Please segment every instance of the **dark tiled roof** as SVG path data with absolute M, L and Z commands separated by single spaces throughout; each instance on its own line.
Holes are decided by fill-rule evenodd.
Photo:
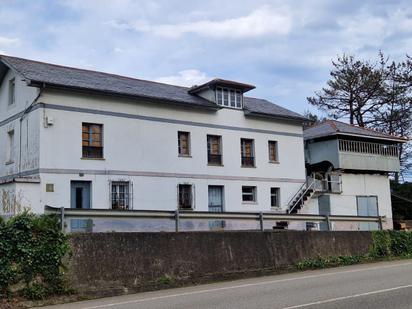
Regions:
M 13 57 L 0 55 L 0 60 L 23 76 L 32 85 L 37 85 L 44 84 L 55 87 L 60 87 L 97 92 L 108 94 L 150 99 L 156 101 L 175 104 L 182 104 L 186 106 L 215 109 L 219 108 L 216 104 L 196 95 L 189 93 L 190 88 L 165 84 L 161 83 L 127 77 L 106 73 L 68 67 Z M 301 121 L 306 119 L 300 115 L 265 100 L 245 97 L 244 100 L 245 113 L 275 117 L 293 119 Z
M 264 99 L 255 98 L 249 97 L 244 97 L 244 105 L 245 113 L 248 114 L 260 116 L 277 116 L 281 118 L 301 120 L 301 121 L 308 120 L 299 114 L 294 112 L 275 104 Z
M 401 141 L 405 141 L 408 139 L 404 138 L 386 134 L 370 129 L 357 126 L 334 120 L 326 120 L 321 123 L 304 130 L 304 139 L 306 140 L 324 137 L 336 135 L 354 135 L 371 138 L 385 139 Z

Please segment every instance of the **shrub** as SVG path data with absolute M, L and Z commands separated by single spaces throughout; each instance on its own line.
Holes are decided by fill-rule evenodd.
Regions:
M 0 297 L 9 297 L 12 290 L 31 299 L 39 299 L 51 294 L 61 293 L 64 289 L 63 274 L 64 271 L 63 258 L 69 251 L 69 246 L 67 238 L 60 230 L 57 217 L 42 215 L 35 215 L 26 211 L 13 217 L 6 222 L 0 223 Z
M 296 267 L 301 270 L 310 269 L 315 269 L 348 265 L 350 265 L 372 260 L 377 260 L 385 258 L 408 257 L 412 257 L 412 232 L 396 231 L 391 231 L 385 230 L 383 231 L 372 231 L 372 245 L 368 253 L 362 256 L 348 256 L 326 257 L 320 257 L 312 259 L 306 259 L 296 264 Z

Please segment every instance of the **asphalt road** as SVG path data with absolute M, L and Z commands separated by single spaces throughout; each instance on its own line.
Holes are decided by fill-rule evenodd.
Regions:
M 389 308 L 393 309 L 404 308 L 412 308 L 412 261 L 407 259 L 402 261 L 388 262 L 351 266 L 324 270 L 310 271 L 290 274 L 270 276 L 183 288 L 165 290 L 75 303 L 46 307 L 67 309 L 118 308 L 158 309 L 162 308 L 181 309 L 193 309 L 216 308 L 228 309 L 277 308 L 287 309 L 298 308 L 374 308 Z

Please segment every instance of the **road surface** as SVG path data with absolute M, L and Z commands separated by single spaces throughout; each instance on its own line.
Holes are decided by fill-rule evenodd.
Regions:
M 412 308 L 412 260 L 402 260 L 344 267 L 324 270 L 308 271 L 290 274 L 270 276 L 190 287 L 173 289 L 129 295 L 48 307 L 47 308 L 77 309 L 114 308 L 127 309 L 131 308 L 146 309 L 159 309 L 163 308 L 178 309 L 204 309 L 208 308 L 225 309 L 280 308 L 284 309 L 305 308 L 374 308 L 389 308 L 393 309 L 404 308 Z

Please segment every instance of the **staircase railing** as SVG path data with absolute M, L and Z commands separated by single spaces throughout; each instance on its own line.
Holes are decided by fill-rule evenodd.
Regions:
M 308 177 L 305 183 L 302 184 L 302 185 L 296 193 L 289 202 L 288 205 L 288 213 L 290 214 L 296 207 L 300 203 L 303 205 L 304 200 L 303 200 L 307 192 L 315 187 L 316 181 L 316 179 L 309 177 Z M 299 196 L 298 200 L 296 198 Z

